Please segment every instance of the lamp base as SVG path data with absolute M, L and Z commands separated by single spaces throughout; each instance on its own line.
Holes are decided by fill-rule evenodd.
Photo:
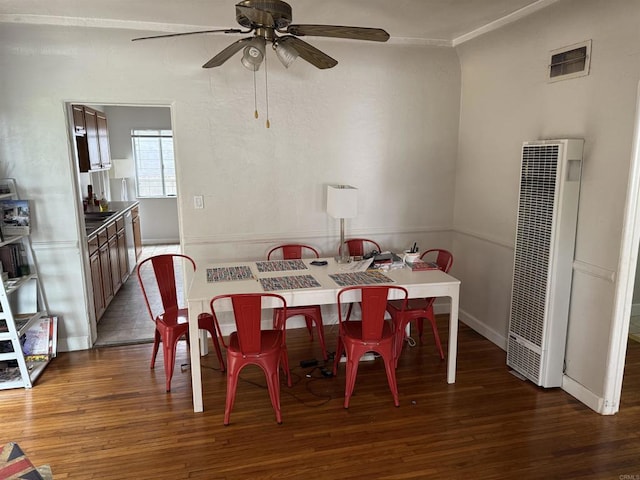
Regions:
M 351 262 L 352 261 L 352 257 L 348 256 L 336 256 L 334 258 L 337 264 L 346 264 Z

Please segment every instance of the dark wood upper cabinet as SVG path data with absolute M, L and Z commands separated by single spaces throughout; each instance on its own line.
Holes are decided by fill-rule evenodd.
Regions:
M 103 113 L 86 106 L 80 105 L 72 105 L 74 130 L 78 155 L 79 168 L 81 172 L 85 172 L 109 169 L 111 166 L 111 161 L 109 139 L 107 121 L 106 117 Z
M 74 127 L 74 135 L 85 135 L 86 131 L 84 113 L 84 107 L 80 105 L 73 105 L 72 107 Z
M 97 137 L 100 153 L 100 168 L 106 169 L 111 167 L 111 160 L 109 138 L 106 116 L 101 112 L 96 112 L 97 130 Z

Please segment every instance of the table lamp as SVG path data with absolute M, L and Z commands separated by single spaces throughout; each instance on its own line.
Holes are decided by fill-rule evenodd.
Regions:
M 121 201 L 128 201 L 128 191 L 127 178 L 135 177 L 135 170 L 134 163 L 132 159 L 112 159 L 113 171 L 113 179 L 121 179 Z
M 349 263 L 350 257 L 348 249 L 344 247 L 345 237 L 344 230 L 345 219 L 350 218 L 354 218 L 357 214 L 357 188 L 347 185 L 328 185 L 327 192 L 327 212 L 330 216 L 340 219 L 340 239 L 339 254 L 336 258 L 337 263 Z

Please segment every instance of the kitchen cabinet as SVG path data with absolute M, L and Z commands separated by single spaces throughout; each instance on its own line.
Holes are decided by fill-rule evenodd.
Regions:
M 117 235 L 117 246 L 119 265 L 120 279 L 122 285 L 127 279 L 129 274 L 128 261 L 127 250 L 126 235 L 124 227 L 124 220 L 121 220 L 122 224 L 121 229 L 118 220 L 116 223 L 118 224 Z
M 111 159 L 107 120 L 103 112 L 96 112 L 97 134 L 97 140 L 99 147 L 99 157 L 100 169 L 109 169 L 111 166 Z
M 113 299 L 129 276 L 128 241 L 125 226 L 125 214 L 129 211 L 131 203 L 121 205 L 123 209 L 105 217 L 102 223 L 97 227 L 90 228 L 90 232 L 87 238 L 91 283 L 90 287 L 93 293 L 96 321 L 99 321 Z
M 106 116 L 102 113 L 87 106 L 79 105 L 72 105 L 75 138 L 80 172 L 88 172 L 92 171 L 105 170 L 111 168 L 111 159 L 108 128 Z
M 122 277 L 120 271 L 120 265 L 118 244 L 117 229 L 115 222 L 107 226 L 109 259 L 110 263 L 111 281 L 112 290 L 114 296 L 118 291 L 122 284 Z
M 102 289 L 105 307 L 106 308 L 113 298 L 114 293 L 113 288 L 111 270 L 111 264 L 109 252 L 109 246 L 107 232 L 105 231 L 98 234 L 100 246 L 99 247 L 99 256 L 101 273 Z
M 96 319 L 100 318 L 106 309 L 102 285 L 102 275 L 97 236 L 89 239 L 90 259 L 89 257 L 91 279 L 91 283 L 93 292 L 94 308 Z M 95 241 L 95 248 L 92 252 L 92 245 Z
M 89 170 L 99 170 L 101 165 L 100 160 L 100 147 L 98 139 L 98 128 L 96 111 L 85 107 L 85 121 L 86 133 L 85 138 L 89 155 L 88 161 L 89 163 Z
M 84 114 L 84 107 L 80 105 L 73 105 L 72 110 L 74 126 L 74 135 L 86 135 L 86 130 Z
M 139 212 L 138 207 L 134 207 L 132 210 L 132 217 L 133 229 L 134 241 L 136 256 L 136 260 L 140 259 L 142 252 L 142 247 L 141 232 Z

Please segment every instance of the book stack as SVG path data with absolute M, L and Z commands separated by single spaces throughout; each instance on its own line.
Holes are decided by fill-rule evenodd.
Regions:
M 30 274 L 23 243 L 15 243 L 0 247 L 0 261 L 2 265 L 3 272 L 7 272 L 9 278 L 15 278 Z
M 413 271 L 435 270 L 439 269 L 438 265 L 434 262 L 427 262 L 420 259 L 416 259 L 414 262 L 408 263 L 412 270 Z
M 381 253 L 375 256 L 372 264 L 372 268 L 378 268 L 403 267 L 404 263 L 401 257 L 396 254 L 392 252 L 387 252 L 385 253 Z
M 27 259 L 27 254 L 22 243 L 10 243 L 12 244 L 0 246 L 0 262 L 2 262 L 2 270 L 7 273 L 8 278 L 14 278 L 21 277 L 25 275 L 29 275 L 29 265 Z

